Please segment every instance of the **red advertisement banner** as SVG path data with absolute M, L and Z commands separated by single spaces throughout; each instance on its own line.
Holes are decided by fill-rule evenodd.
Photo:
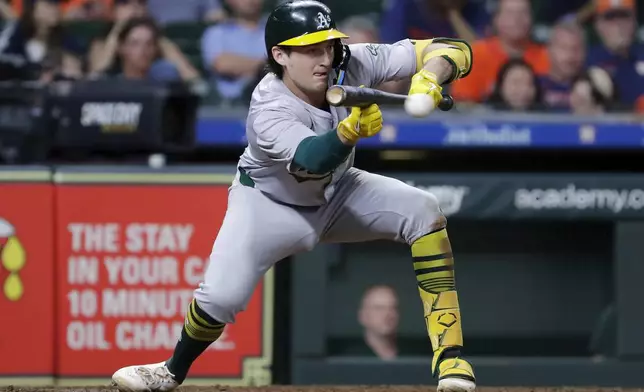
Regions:
M 0 183 L 0 313 L 3 321 L 0 325 L 0 358 L 3 358 L 0 373 L 1 377 L 52 376 L 54 372 L 55 311 L 54 290 L 54 224 L 53 220 L 54 208 L 53 185 L 48 183 Z
M 57 290 L 57 372 L 59 377 L 109 377 L 118 368 L 129 365 L 159 362 L 169 358 L 180 333 L 185 313 L 205 270 L 212 245 L 225 214 L 227 202 L 227 186 L 181 185 L 63 184 L 57 186 L 57 258 L 56 262 Z M 245 366 L 245 358 L 262 357 L 266 317 L 264 313 L 264 282 L 256 290 L 246 311 L 240 314 L 236 323 L 227 327 L 223 336 L 196 361 L 190 372 L 190 378 L 241 379 Z

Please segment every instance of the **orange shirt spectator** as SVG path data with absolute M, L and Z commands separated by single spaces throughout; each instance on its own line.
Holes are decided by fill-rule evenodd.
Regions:
M 643 114 L 644 114 L 644 95 L 640 95 L 636 101 L 635 105 L 635 109 L 636 113 Z
M 500 67 L 510 59 L 516 57 L 521 57 L 532 67 L 537 74 L 545 74 L 549 68 L 548 52 L 545 47 L 531 41 L 532 18 L 529 0 L 499 0 L 493 23 L 496 35 L 492 37 L 478 40 L 472 44 L 473 56 L 473 68 L 469 76 L 464 79 L 454 82 L 451 91 L 454 98 L 458 100 L 481 103 L 487 98 L 493 88 Z
M 452 94 L 455 99 L 463 101 L 478 102 L 483 102 L 492 91 L 499 70 L 510 58 L 497 36 L 485 39 L 479 40 L 472 45 L 474 59 L 472 72 L 464 79 L 453 83 Z M 547 74 L 549 67 L 548 54 L 546 48 L 538 44 L 530 43 L 525 46 L 522 58 L 529 64 L 538 75 Z
M 53 1 L 60 3 L 63 13 L 65 14 L 78 8 L 83 6 L 87 3 L 91 1 L 98 1 L 104 3 L 104 5 L 108 10 L 111 6 L 112 0 L 48 0 Z M 11 4 L 14 11 L 17 15 L 21 15 L 24 1 L 34 1 L 32 0 L 11 0 Z

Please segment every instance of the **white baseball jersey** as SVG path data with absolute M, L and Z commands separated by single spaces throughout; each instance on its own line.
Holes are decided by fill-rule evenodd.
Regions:
M 272 199 L 284 203 L 303 206 L 312 206 L 326 204 L 333 195 L 337 182 L 353 164 L 355 151 L 352 151 L 347 160 L 330 173 L 323 175 L 314 175 L 303 170 L 295 171 L 291 169 L 290 165 L 299 144 L 305 138 L 330 132 L 335 132 L 337 126 L 348 114 L 348 108 L 330 108 L 330 112 L 311 106 L 295 96 L 274 74 L 268 74 L 259 83 L 252 95 L 247 119 L 246 130 L 248 145 L 240 158 L 239 167 L 246 171 L 255 183 L 255 187 L 263 192 Z M 409 78 L 416 72 L 416 59 L 414 45 L 407 39 L 393 44 L 350 44 L 351 55 L 343 84 L 347 85 L 373 87 L 387 81 Z M 337 76 L 332 71 L 329 77 L 329 86 Z

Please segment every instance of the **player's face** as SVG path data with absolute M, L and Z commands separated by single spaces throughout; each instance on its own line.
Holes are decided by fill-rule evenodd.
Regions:
M 292 47 L 291 53 L 283 58 L 285 69 L 285 78 L 287 77 L 301 90 L 306 93 L 315 94 L 323 92 L 327 89 L 329 73 L 332 69 L 332 65 L 334 54 L 334 45 L 333 41 L 326 41 L 316 44 L 298 47 Z

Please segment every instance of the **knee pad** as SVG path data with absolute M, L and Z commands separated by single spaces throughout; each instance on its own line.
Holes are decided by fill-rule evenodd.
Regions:
M 441 212 L 439 200 L 435 194 L 430 192 L 425 192 L 425 197 L 423 201 L 425 209 L 429 210 L 430 211 L 434 211 Z
M 234 323 L 237 314 L 244 309 L 248 300 L 239 291 L 225 292 L 220 288 L 215 287 L 211 285 L 201 284 L 194 294 L 195 299 L 201 308 L 203 310 L 214 319 L 222 323 Z
M 425 213 L 430 215 L 430 219 L 433 220 L 433 225 L 432 230 L 437 230 L 446 226 L 446 217 L 441 209 L 440 202 L 436 195 L 430 192 L 426 192 L 426 196 L 423 201 L 423 209 Z
M 422 196 L 415 198 L 413 203 L 409 200 L 411 206 L 407 210 L 409 224 L 404 236 L 409 246 L 416 240 L 423 236 L 446 227 L 447 220 L 440 207 L 438 199 L 435 195 L 426 191 L 420 191 Z

